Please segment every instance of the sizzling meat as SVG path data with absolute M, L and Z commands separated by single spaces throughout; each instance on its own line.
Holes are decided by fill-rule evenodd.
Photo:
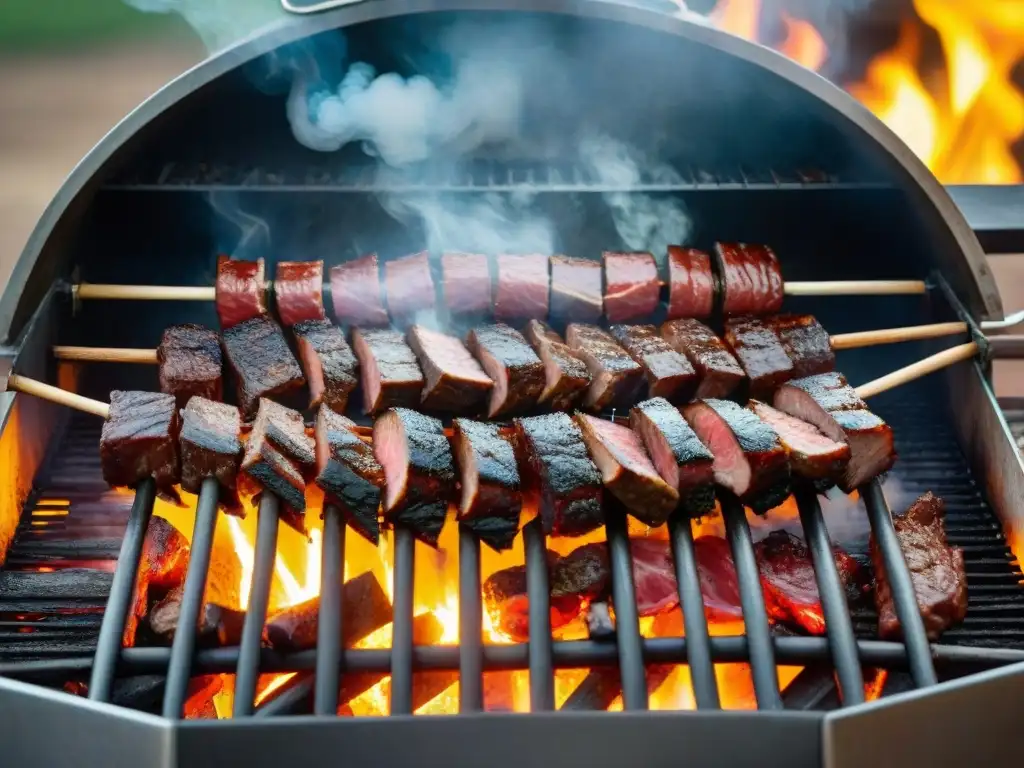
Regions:
M 241 465 L 242 475 L 239 480 L 243 481 L 247 491 L 257 497 L 265 491 L 276 495 L 280 502 L 280 519 L 303 535 L 307 533 L 304 519 L 306 482 L 298 464 L 281 452 L 269 439 L 264 428 L 268 424 L 266 419 L 256 421 L 247 442 Z
M 422 397 L 423 406 L 429 410 L 452 411 L 473 414 L 478 412 L 494 384 L 466 347 L 458 338 L 428 329 L 420 325 L 413 325 L 407 335 L 409 344 L 418 358 L 425 380 Z
M 199 325 L 189 323 L 169 327 L 164 331 L 157 353 L 159 364 L 159 378 L 161 391 L 175 396 L 178 408 L 184 408 L 192 396 L 199 396 L 212 400 L 222 400 L 222 357 L 219 337 L 215 332 Z
M 604 310 L 608 323 L 624 323 L 641 319 L 646 319 L 653 315 L 658 305 L 661 287 L 656 262 L 650 253 L 637 252 L 631 253 L 603 252 L 605 280 Z
M 102 428 L 100 442 L 100 457 L 104 481 L 113 486 L 134 487 L 145 478 L 153 477 L 161 495 L 175 502 L 180 501 L 174 485 L 179 481 L 180 467 L 177 445 L 180 423 L 174 397 L 168 394 L 136 391 L 112 391 L 110 398 L 109 415 Z
M 265 434 L 274 446 L 305 471 L 312 471 L 316 466 L 315 441 L 306 433 L 305 426 L 301 413 L 265 398 L 261 398 L 257 415 L 253 427 L 253 434 L 258 433 Z
M 811 424 L 795 418 L 755 399 L 747 405 L 758 417 L 776 432 L 789 457 L 791 468 L 795 474 L 825 486 L 830 486 L 841 479 L 850 459 L 850 448 L 848 444 L 831 439 Z
M 358 437 L 353 430 L 354 422 L 336 413 L 326 406 L 320 406 L 315 427 L 317 469 L 316 484 L 324 491 L 326 501 L 337 505 L 352 528 L 376 545 L 379 540 L 379 508 L 385 481 L 384 470 L 374 456 L 372 447 Z
M 553 410 L 567 410 L 574 406 L 586 393 L 591 381 L 591 376 L 583 359 L 566 344 L 558 334 L 541 320 L 530 320 L 526 327 L 526 336 L 544 364 L 545 386 L 538 399 L 539 404 L 546 404 Z
M 543 319 L 548 316 L 549 296 L 548 257 L 540 254 L 528 255 L 498 255 L 497 260 L 497 283 L 494 302 L 494 314 L 496 319 L 506 321 L 512 320 Z
M 716 243 L 716 253 L 720 266 L 719 271 L 723 287 L 723 314 L 729 316 L 755 314 L 761 315 L 778 313 L 782 305 L 784 294 L 784 285 L 778 258 L 768 246 L 739 243 Z
M 391 407 L 414 407 L 419 405 L 424 383 L 424 377 L 413 351 L 406 342 L 404 334 L 393 329 L 373 329 L 357 328 L 352 331 L 352 345 L 359 364 L 364 402 L 364 413 L 375 415 Z
M 715 292 L 715 284 L 710 257 L 707 253 L 696 249 L 677 246 L 668 246 L 669 299 L 666 317 L 670 320 L 689 317 L 698 318 L 710 317 L 714 308 Z
M 255 261 L 236 260 L 220 254 L 217 263 L 217 276 L 215 286 L 215 303 L 222 330 L 226 330 L 240 323 L 256 318 L 265 317 L 267 313 L 265 298 L 266 287 L 264 262 L 262 258 Z
M 439 420 L 402 408 L 391 408 L 376 419 L 373 429 L 374 455 L 384 469 L 386 479 L 385 516 L 391 523 L 407 525 L 425 543 L 435 547 L 445 521 L 448 506 L 455 494 L 455 475 L 451 448 Z
M 261 317 L 248 320 L 234 326 L 223 332 L 222 342 L 225 355 L 235 375 L 238 404 L 245 419 L 253 419 L 260 398 L 287 395 L 300 389 L 306 384 L 302 372 L 279 326 L 269 318 Z
M 705 398 L 724 398 L 731 394 L 744 379 L 745 375 L 734 355 L 718 337 L 707 326 L 695 319 L 678 319 L 664 324 L 661 329 L 662 335 L 670 345 L 689 359 L 699 378 L 699 383 L 694 397 L 698 399 Z
M 965 619 L 968 602 L 967 585 L 963 551 L 949 545 L 944 525 L 945 506 L 942 499 L 929 492 L 917 499 L 903 515 L 894 518 L 895 530 L 910 572 L 918 605 L 929 639 L 936 641 L 945 630 Z M 884 639 L 901 639 L 902 632 L 893 601 L 884 561 L 872 536 L 870 549 L 876 580 L 875 600 L 879 616 L 879 635 Z
M 279 317 L 284 327 L 290 327 L 304 321 L 324 320 L 326 316 L 323 304 L 323 260 L 304 262 L 278 262 L 273 288 Z
M 214 477 L 218 480 L 220 491 L 220 503 L 226 512 L 237 515 L 245 514 L 237 494 L 236 484 L 243 448 L 240 438 L 241 420 L 239 410 L 233 406 L 195 396 L 181 412 L 182 421 L 180 435 L 181 488 L 198 495 L 205 477 Z
M 353 261 L 332 267 L 330 271 L 331 292 L 335 316 L 338 322 L 362 326 L 379 326 L 388 324 L 389 320 L 383 301 L 377 254 L 372 253 Z
M 793 377 L 793 365 L 779 338 L 769 325 L 756 318 L 742 317 L 727 320 L 725 324 L 725 341 L 737 357 L 748 378 L 750 398 L 769 398 L 776 388 Z
M 591 375 L 591 384 L 581 405 L 591 410 L 598 411 L 611 407 L 628 407 L 636 401 L 644 381 L 642 368 L 615 340 L 608 332 L 594 325 L 571 323 L 567 328 L 566 335 L 568 344 L 585 362 Z
M 454 253 L 444 253 L 441 259 L 442 283 L 446 306 L 453 315 L 481 314 L 489 312 L 491 308 L 491 282 L 490 269 L 487 256 L 482 254 Z
M 566 413 L 553 413 L 540 416 L 519 419 L 515 421 L 518 438 L 529 472 L 527 476 L 531 489 L 539 495 L 539 508 L 545 532 L 550 535 L 579 536 L 600 526 L 603 522 L 601 474 L 589 456 L 579 428 Z
M 787 315 L 776 315 L 767 321 L 775 331 L 792 362 L 794 378 L 801 378 L 817 374 L 833 371 L 835 367 L 835 357 L 828 332 L 812 315 Z
M 412 320 L 417 312 L 433 309 L 435 305 L 435 290 L 430 268 L 428 252 L 425 251 L 386 262 L 384 266 L 388 310 L 393 320 Z
M 520 480 L 511 431 L 496 424 L 457 418 L 453 420 L 452 446 L 460 474 L 461 497 L 458 519 L 467 525 L 484 541 L 499 551 L 509 549 L 518 531 L 522 500 Z
M 322 403 L 341 414 L 347 407 L 349 396 L 358 383 L 358 363 L 341 330 L 327 320 L 316 320 L 304 320 L 293 327 L 300 359 L 310 390 L 310 408 L 316 408 Z
M 643 367 L 648 383 L 649 397 L 663 397 L 673 402 L 688 402 L 692 397 L 700 381 L 690 361 L 660 336 L 654 325 L 615 325 L 608 330 L 635 361 Z
M 521 333 L 505 323 L 476 327 L 470 332 L 467 342 L 470 349 L 494 384 L 491 391 L 487 414 L 488 418 L 521 413 L 534 407 L 545 386 L 545 370 L 542 362 Z
M 601 318 L 603 309 L 602 290 L 602 272 L 601 263 L 595 260 L 557 255 L 550 258 L 551 279 L 550 308 L 551 315 L 564 321 L 589 322 L 596 322 Z

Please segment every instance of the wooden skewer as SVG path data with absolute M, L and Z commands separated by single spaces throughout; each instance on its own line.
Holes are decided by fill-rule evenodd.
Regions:
M 832 281 L 788 282 L 784 283 L 784 294 L 794 296 L 841 296 L 864 295 L 919 295 L 927 292 L 927 287 L 924 281 L 914 280 L 851 280 L 849 281 Z
M 157 364 L 158 360 L 156 349 L 118 348 L 100 347 L 62 346 L 54 346 L 53 351 L 55 358 L 60 360 Z
M 7 389 L 31 395 L 78 410 L 96 415 L 105 419 L 109 417 L 109 405 L 100 401 L 91 399 L 36 380 L 15 374 L 11 374 L 8 378 Z

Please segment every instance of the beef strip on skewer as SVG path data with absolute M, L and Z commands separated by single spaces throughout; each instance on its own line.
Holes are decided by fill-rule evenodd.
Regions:
M 212 400 L 221 400 L 223 396 L 222 371 L 222 354 L 217 333 L 200 325 L 188 323 L 168 327 L 164 332 L 157 350 L 160 387 L 162 392 L 174 395 L 178 408 L 184 408 L 192 396 L 199 396 Z
M 109 414 L 102 428 L 100 440 L 100 458 L 104 481 L 113 486 L 133 487 L 150 476 L 155 480 L 158 494 L 174 503 L 181 503 L 175 485 L 180 479 L 180 463 L 177 443 L 180 429 L 180 420 L 174 396 L 168 394 L 137 391 L 115 391 L 111 392 Z
M 777 409 L 813 425 L 834 441 L 848 443 L 850 450 L 850 459 L 839 482 L 840 489 L 848 493 L 867 481 L 888 471 L 896 460 L 892 430 L 885 422 L 868 410 L 866 405 L 840 373 L 832 372 L 790 381 L 781 387 L 775 394 L 773 404 Z
M 794 368 L 789 356 L 775 332 L 770 326 L 757 318 L 747 317 L 726 319 L 724 338 L 726 344 L 730 347 L 742 366 L 747 377 L 749 396 L 753 398 L 769 398 L 776 388 L 793 377 Z
M 663 398 L 653 398 L 637 404 L 630 412 L 630 426 L 640 436 L 660 475 L 679 495 L 681 508 L 691 517 L 699 517 L 712 511 L 715 503 L 713 456 L 676 408 Z
M 335 317 L 339 323 L 363 326 L 382 326 L 388 324 L 389 318 L 383 302 L 383 293 L 380 280 L 378 258 L 374 252 L 353 261 L 330 268 L 331 295 Z
M 424 377 L 413 351 L 406 342 L 404 334 L 393 329 L 375 329 L 357 328 L 352 331 L 352 345 L 359 364 L 364 402 L 364 413 L 375 415 L 391 407 L 415 407 L 419 405 L 424 384 Z
M 479 326 L 470 331 L 467 341 L 468 346 L 494 384 L 491 390 L 487 413 L 488 418 L 519 414 L 534 407 L 545 386 L 545 370 L 541 360 L 522 334 L 510 326 L 500 323 L 492 325 Z
M 435 303 L 435 288 L 430 269 L 429 254 L 425 251 L 389 261 L 384 264 L 387 307 L 393 321 L 412 321 L 417 312 L 434 309 Z
M 713 313 L 715 299 L 715 280 L 710 257 L 707 253 L 696 249 L 677 246 L 668 246 L 669 295 L 667 318 L 671 320 L 682 318 L 707 318 Z
M 758 417 L 775 431 L 788 455 L 792 472 L 803 478 L 813 481 L 820 491 L 833 485 L 842 478 L 850 459 L 850 446 L 844 442 L 837 442 L 820 431 L 813 425 L 793 417 L 757 400 L 753 400 L 747 405 Z
M 407 335 L 408 343 L 418 358 L 425 380 L 422 396 L 423 406 L 429 410 L 462 412 L 473 414 L 481 410 L 484 402 L 494 385 L 483 369 L 459 338 L 432 330 L 420 325 L 413 325 Z
M 239 410 L 233 406 L 199 397 L 193 397 L 181 412 L 182 421 L 180 435 L 181 487 L 188 492 L 199 494 L 204 478 L 213 477 L 218 481 L 220 505 L 229 514 L 244 516 L 244 510 L 239 499 L 236 486 L 243 448 L 240 438 L 241 420 Z
M 374 544 L 379 542 L 379 511 L 385 480 L 384 470 L 373 454 L 373 448 L 357 436 L 353 430 L 355 423 L 322 404 L 319 409 L 315 427 L 317 470 L 316 483 L 325 493 L 327 502 L 337 504 L 351 527 Z
M 316 408 L 322 403 L 340 413 L 346 410 L 349 396 L 358 384 L 358 363 L 341 330 L 326 319 L 301 321 L 292 327 L 296 340 L 299 356 L 310 390 L 310 408 Z
M 917 499 L 902 515 L 894 517 L 895 531 L 909 569 L 918 605 L 929 640 L 936 641 L 945 630 L 963 620 L 967 611 L 968 599 L 965 567 L 962 549 L 949 546 L 944 525 L 945 506 L 942 499 L 929 492 Z M 896 612 L 884 560 L 872 535 L 870 545 L 871 557 L 876 579 L 875 601 L 879 617 L 879 634 L 881 638 L 899 640 L 903 635 Z
M 596 323 L 601 318 L 603 311 L 602 286 L 602 264 L 596 260 L 557 255 L 550 258 L 550 313 L 552 317 L 567 321 Z
M 716 482 L 736 495 L 745 504 L 761 515 L 781 503 L 790 494 L 790 469 L 786 452 L 774 430 L 749 410 L 731 401 L 706 399 L 685 407 L 683 414 L 698 436 L 714 455 L 713 469 Z
M 304 262 L 279 262 L 277 265 L 274 284 L 274 292 L 278 315 L 284 327 L 291 327 L 301 322 L 322 320 L 326 318 L 323 303 L 323 260 Z
M 582 402 L 583 407 L 595 411 L 611 407 L 629 407 L 635 402 L 644 382 L 643 369 L 615 340 L 608 332 L 594 325 L 572 323 L 567 327 L 566 336 L 568 344 L 585 362 L 591 375 L 591 383 Z
M 279 326 L 269 318 L 260 317 L 244 321 L 224 331 L 222 335 L 222 343 L 225 356 L 235 375 L 238 405 L 245 419 L 252 419 L 255 415 L 261 397 L 281 397 L 295 393 L 305 385 L 303 374 Z
M 503 254 L 496 257 L 497 279 L 494 298 L 494 315 L 497 320 L 506 321 L 536 319 L 543 319 L 548 316 L 549 306 L 549 258 L 541 254 L 515 255 Z
M 461 496 L 458 519 L 473 530 L 480 539 L 499 551 L 509 549 L 518 531 L 522 502 L 522 490 L 511 430 L 492 423 L 486 423 L 457 418 L 453 422 L 452 447 L 460 474 Z
M 267 316 L 265 267 L 263 258 L 254 261 L 236 260 L 222 254 L 217 259 L 217 275 L 215 285 L 215 303 L 222 330 L 226 330 L 246 321 Z
M 835 367 L 835 357 L 829 334 L 813 315 L 782 314 L 764 320 L 776 333 L 793 365 L 793 378 L 802 378 L 813 375 L 833 371 Z
M 483 254 L 457 253 L 444 253 L 441 258 L 442 286 L 446 307 L 453 316 L 482 315 L 491 311 L 491 278 L 488 257 Z
M 722 285 L 722 311 L 725 316 L 775 314 L 781 309 L 784 296 L 784 285 L 778 258 L 768 246 L 739 243 L 716 243 L 715 253 L 719 266 L 718 270 Z
M 591 375 L 584 360 L 566 344 L 558 334 L 541 320 L 530 320 L 526 327 L 526 336 L 543 363 L 545 376 L 545 385 L 538 399 L 538 403 L 557 411 L 570 409 L 585 396 L 591 381 Z
M 650 253 L 638 252 L 630 253 L 604 252 L 603 256 L 605 279 L 604 312 L 609 323 L 625 323 L 641 319 L 648 319 L 657 310 L 661 287 L 656 262 Z
M 256 419 L 253 426 L 253 432 L 260 431 L 281 451 L 304 471 L 310 473 L 316 466 L 315 442 L 306 432 L 302 414 L 295 410 L 283 406 L 266 398 L 261 398 Z
M 407 526 L 425 543 L 435 547 L 444 524 L 449 504 L 455 493 L 455 474 L 451 448 L 439 420 L 405 408 L 392 408 L 377 418 L 373 428 L 374 455 L 384 469 L 386 481 L 384 515 L 390 522 Z
M 531 492 L 539 497 L 539 509 L 545 532 L 550 535 L 578 536 L 593 530 L 603 524 L 603 491 L 600 473 L 588 454 L 580 429 L 566 413 L 553 413 L 540 416 L 516 419 L 515 426 L 522 454 L 520 461 Z
M 733 354 L 712 330 L 698 320 L 686 318 L 666 322 L 661 329 L 661 334 L 670 345 L 688 358 L 700 378 L 694 397 L 698 399 L 707 398 L 723 398 L 731 395 L 745 378 L 744 372 Z
M 643 367 L 648 384 L 648 397 L 663 397 L 673 402 L 688 402 L 693 396 L 699 383 L 698 375 L 686 356 L 674 348 L 661 336 L 654 325 L 615 325 L 608 330 L 633 359 Z

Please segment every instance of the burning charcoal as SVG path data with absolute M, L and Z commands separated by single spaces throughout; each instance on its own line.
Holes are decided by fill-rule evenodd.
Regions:
M 494 384 L 461 341 L 457 338 L 415 324 L 408 332 L 408 342 L 418 359 L 425 378 L 422 399 L 423 407 L 432 410 L 475 413 L 481 406 Z
M 493 423 L 484 423 L 457 418 L 453 422 L 452 444 L 459 469 L 462 493 L 458 519 L 472 529 L 478 537 L 499 551 L 510 548 L 518 531 L 522 502 L 519 473 L 510 433 Z
M 265 437 L 280 451 L 304 470 L 313 470 L 316 466 L 316 456 L 314 440 L 307 434 L 302 416 L 299 412 L 285 407 L 267 398 L 260 398 L 259 407 L 249 440 Z
M 831 346 L 830 336 L 823 326 L 811 315 L 777 315 L 768 321 L 780 340 L 793 365 L 794 379 L 833 371 L 835 367 L 835 356 Z
M 662 335 L 673 348 L 687 356 L 698 375 L 700 382 L 694 395 L 696 399 L 711 398 L 723 398 L 729 396 L 745 378 L 745 374 L 735 357 L 722 341 L 705 324 L 693 319 L 678 319 L 664 324 L 661 329 Z
M 379 510 L 382 491 L 385 481 L 384 470 L 374 457 L 372 447 L 358 437 L 352 430 L 355 423 L 322 405 L 318 413 L 315 431 L 316 437 L 317 471 L 316 483 L 326 493 L 326 502 L 338 505 L 349 525 L 376 545 L 379 540 Z
M 373 253 L 359 259 L 331 268 L 330 275 L 332 299 L 335 316 L 339 322 L 363 326 L 379 326 L 388 324 L 389 318 L 384 307 L 377 255 Z
M 398 331 L 387 329 L 355 329 L 352 335 L 353 349 L 359 362 L 364 401 L 364 412 L 369 415 L 375 415 L 393 407 L 415 407 L 419 405 L 424 383 L 424 377 L 413 351 L 406 342 L 404 335 Z
M 220 254 L 217 263 L 217 275 L 215 287 L 215 303 L 221 326 L 224 331 L 248 320 L 265 317 L 267 313 L 265 298 L 266 287 L 264 262 L 262 258 L 252 261 L 236 260 Z
M 572 323 L 567 326 L 566 337 L 568 344 L 585 362 L 591 375 L 591 383 L 583 402 L 583 406 L 594 411 L 618 407 L 628 407 L 637 400 L 637 396 L 644 383 L 643 369 L 614 339 L 609 333 L 594 325 Z
M 610 589 L 610 565 L 606 542 L 596 542 L 578 547 L 549 566 L 549 584 L 552 601 L 559 601 L 565 598 L 576 597 L 586 603 L 607 597 Z
M 622 692 L 621 675 L 618 668 L 592 669 L 558 709 L 562 711 L 606 711 Z M 645 666 L 645 676 L 648 693 L 653 693 L 662 685 L 675 668 L 673 664 L 650 664 Z
M 758 319 L 746 317 L 726 320 L 724 338 L 741 364 L 748 379 L 750 398 L 770 398 L 775 389 L 793 377 L 793 365 L 790 358 L 774 330 L 768 325 Z
M 706 253 L 697 249 L 668 246 L 669 298 L 666 317 L 670 320 L 681 318 L 707 318 L 713 313 L 715 298 L 715 281 L 710 256 Z
M 205 601 L 200 616 L 198 628 L 199 642 L 204 645 L 216 645 L 221 647 L 239 645 L 245 616 L 244 612 L 234 610 Z M 149 628 L 156 637 L 166 644 L 171 644 L 178 626 L 184 587 L 180 586 L 173 589 L 150 609 L 148 617 Z
M 610 327 L 609 332 L 635 361 L 642 366 L 648 383 L 649 397 L 663 397 L 672 402 L 686 402 L 691 399 L 699 383 L 698 377 L 692 365 L 686 357 L 668 344 L 653 325 L 618 325 Z
M 628 253 L 606 252 L 603 255 L 606 289 L 604 300 L 604 311 L 609 323 L 624 323 L 640 319 L 649 318 L 657 310 L 661 287 L 656 262 L 650 253 Z
M 349 396 L 358 383 L 358 363 L 341 330 L 326 320 L 307 320 L 296 324 L 293 328 L 302 365 L 310 390 L 310 408 L 316 408 L 322 403 L 339 413 L 346 411 Z
M 525 566 L 514 566 L 492 573 L 482 584 L 483 603 L 495 627 L 514 640 L 525 643 L 529 638 L 529 616 Z M 550 603 L 551 630 L 556 630 L 569 623 L 579 615 L 582 609 L 582 599 L 577 595 L 563 594 L 557 598 L 552 597 Z M 549 551 L 549 570 L 551 562 L 557 562 L 558 556 Z
M 407 409 L 393 408 L 376 419 L 373 429 L 374 454 L 384 469 L 386 480 L 385 517 L 393 523 L 407 526 L 425 543 L 435 547 L 446 518 L 448 505 L 455 493 L 455 475 L 451 450 L 440 421 Z
M 291 327 L 303 321 L 324 320 L 326 316 L 323 304 L 323 270 L 324 264 L 322 260 L 305 262 L 278 262 L 274 284 L 274 291 L 279 319 L 285 327 Z
M 222 357 L 219 337 L 215 332 L 196 324 L 190 323 L 168 327 L 164 332 L 156 353 L 159 363 L 159 378 L 161 391 L 175 396 L 178 409 L 184 408 L 194 395 L 217 401 L 222 400 Z
M 133 487 L 146 478 L 154 478 L 160 495 L 180 504 L 180 499 L 174 485 L 179 481 L 180 467 L 177 446 L 179 419 L 174 397 L 168 394 L 132 391 L 112 391 L 110 398 L 109 414 L 102 428 L 100 443 L 100 456 L 104 481 L 113 486 Z
M 283 521 L 303 534 L 307 533 L 304 520 L 306 483 L 298 465 L 279 451 L 271 442 L 264 432 L 254 429 L 248 441 L 241 466 L 243 476 L 247 478 L 250 492 L 257 494 L 269 492 L 277 496 L 281 503 L 280 515 Z
M 494 300 L 494 314 L 496 319 L 503 321 L 535 319 L 544 319 L 548 316 L 549 296 L 548 257 L 540 254 L 522 255 L 506 255 L 497 255 L 497 283 Z
M 424 251 L 384 263 L 387 304 L 388 310 L 393 320 L 398 321 L 412 319 L 417 312 L 434 309 L 435 303 L 435 288 L 431 274 L 428 252 Z
M 452 315 L 474 315 L 488 312 L 491 308 L 491 275 L 487 256 L 482 254 L 454 253 L 444 253 L 441 260 L 442 274 L 442 284 L 447 308 Z
M 607 602 L 603 601 L 590 603 L 587 609 L 586 618 L 588 637 L 592 640 L 613 640 L 616 635 L 614 622 Z
M 552 316 L 568 321 L 595 323 L 600 320 L 603 312 L 602 285 L 602 266 L 600 262 L 589 259 L 557 255 L 550 258 L 550 311 Z
M 545 386 L 545 370 L 541 360 L 519 332 L 507 325 L 501 323 L 475 328 L 470 332 L 467 343 L 486 373 L 493 381 L 487 413 L 488 419 L 520 413 L 534 407 Z
M 543 362 L 545 374 L 545 386 L 538 399 L 538 404 L 544 404 L 556 411 L 571 409 L 586 393 L 592 380 L 584 360 L 563 341 L 560 336 L 545 323 L 539 320 L 530 320 L 526 328 L 526 336 Z
M 778 312 L 783 304 L 784 288 L 780 265 L 777 257 L 769 247 L 761 245 L 750 245 L 742 243 L 716 243 L 715 253 L 719 263 L 719 272 L 723 288 L 723 312 L 726 316 L 749 315 L 770 315 Z
M 149 587 L 161 591 L 167 591 L 183 583 L 189 558 L 190 546 L 186 537 L 164 518 L 152 517 L 147 528 L 138 572 L 140 581 L 144 580 Z
M 813 481 L 820 486 L 829 487 L 842 478 L 850 458 L 850 445 L 832 440 L 812 425 L 781 412 L 754 399 L 747 405 L 763 421 L 775 430 L 787 453 L 793 472 L 801 477 Z
M 220 503 L 227 512 L 238 515 L 244 514 L 236 489 L 237 476 L 242 454 L 242 444 L 239 438 L 241 420 L 238 408 L 196 396 L 191 399 L 183 411 L 180 444 L 182 470 L 181 485 L 184 490 L 199 494 L 204 478 L 213 477 L 217 479 L 220 490 Z
M 279 326 L 269 318 L 259 317 L 242 322 L 223 332 L 222 341 L 225 354 L 236 378 L 238 404 L 245 419 L 254 418 L 260 397 L 278 397 L 292 393 L 302 388 L 305 384 L 301 369 L 295 359 Z
M 110 702 L 114 705 L 152 714 L 160 714 L 166 686 L 166 675 L 141 675 L 125 678 L 116 679 L 113 684 Z M 200 712 L 205 711 L 215 695 L 223 689 L 223 679 L 221 675 L 204 675 L 192 677 L 189 682 L 186 694 L 185 717 L 192 720 Z M 83 682 L 64 686 L 67 692 L 84 697 L 88 695 L 89 686 Z

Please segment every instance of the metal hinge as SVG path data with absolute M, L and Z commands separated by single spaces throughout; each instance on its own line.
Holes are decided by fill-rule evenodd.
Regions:
M 297 14 L 311 14 L 325 11 L 344 6 L 357 4 L 366 0 L 282 0 L 282 6 L 286 11 Z

